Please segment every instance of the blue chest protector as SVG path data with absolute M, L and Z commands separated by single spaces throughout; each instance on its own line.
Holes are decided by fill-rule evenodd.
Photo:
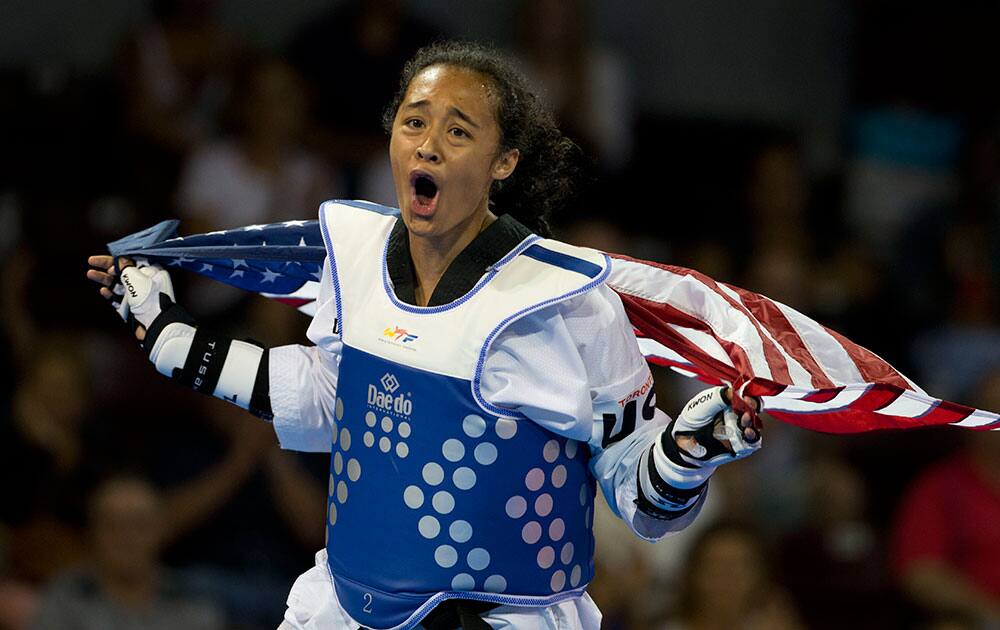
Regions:
M 542 606 L 581 595 L 593 574 L 593 503 L 596 485 L 588 470 L 589 452 L 585 444 L 557 435 L 517 413 L 490 405 L 479 393 L 479 381 L 488 345 L 506 325 L 529 312 L 589 290 L 603 280 L 608 266 L 600 254 L 530 237 L 486 274 L 470 293 L 446 307 L 419 308 L 400 303 L 392 293 L 384 266 L 384 249 L 395 217 L 352 204 L 328 202 L 320 212 L 334 279 L 338 318 L 344 345 L 340 361 L 331 460 L 327 532 L 328 561 L 340 604 L 354 619 L 368 628 L 410 629 L 445 598 L 460 598 L 514 605 Z

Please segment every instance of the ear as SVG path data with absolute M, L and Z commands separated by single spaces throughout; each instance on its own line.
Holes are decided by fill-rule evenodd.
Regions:
M 513 149 L 498 156 L 494 162 L 491 175 L 494 180 L 503 180 L 509 177 L 514 171 L 519 160 L 520 154 L 518 149 Z

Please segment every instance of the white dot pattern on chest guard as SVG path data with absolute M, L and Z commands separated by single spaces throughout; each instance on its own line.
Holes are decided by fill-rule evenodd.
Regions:
M 429 515 L 424 515 L 418 522 L 418 530 L 423 537 L 429 539 L 435 538 L 440 532 L 440 523 L 437 518 Z
M 432 506 L 437 512 L 443 515 L 450 514 L 454 509 L 455 505 L 455 501 L 452 495 L 446 491 L 439 491 L 434 494 L 432 500 Z
M 408 508 L 417 512 L 416 528 L 422 539 L 448 542 L 433 547 L 433 560 L 438 567 L 455 570 L 450 582 L 452 590 L 503 593 L 508 589 L 508 578 L 500 573 L 487 574 L 493 560 L 487 546 L 476 546 L 474 526 L 461 517 L 463 496 L 477 485 L 480 476 L 502 457 L 495 440 L 508 441 L 518 435 L 518 421 L 510 418 L 498 418 L 490 422 L 475 413 L 462 418 L 459 435 L 446 438 L 440 443 L 439 461 L 426 461 L 420 468 L 420 479 L 405 488 L 401 498 Z M 551 573 L 548 577 L 553 593 L 563 590 L 568 574 L 557 565 L 567 566 L 573 561 L 575 551 L 571 542 L 558 546 L 566 534 L 565 520 L 560 515 L 551 492 L 564 487 L 569 477 L 566 461 L 577 456 L 579 444 L 573 440 L 550 439 L 541 446 L 540 461 L 544 466 L 531 468 L 524 476 L 522 493 L 507 498 L 504 507 L 507 517 L 516 520 L 531 516 L 520 528 L 520 540 L 527 546 L 540 545 L 534 555 L 539 568 Z M 330 485 L 329 524 L 336 525 L 338 518 L 338 504 L 343 505 L 349 500 L 348 482 L 357 482 L 362 476 L 362 461 L 342 455 L 351 449 L 352 436 L 349 428 L 341 426 L 332 439 L 335 444 Z M 363 446 L 403 459 L 411 454 L 406 441 L 414 432 L 411 422 L 378 415 L 368 410 L 364 415 Z M 568 580 L 574 588 L 580 584 L 584 568 L 577 564 L 572 567 Z M 585 481 L 580 488 L 580 506 L 589 504 L 589 485 Z M 340 419 L 345 415 L 340 400 L 334 414 Z M 589 527 L 590 507 L 584 518 Z
M 473 532 L 473 528 L 467 521 L 461 520 L 456 520 L 449 526 L 449 535 L 456 543 L 463 543 L 467 542 L 471 539 Z
M 470 414 L 463 419 L 463 431 L 469 438 L 479 438 L 485 433 L 486 427 L 486 421 L 480 416 Z
M 350 481 L 355 482 L 359 480 L 361 475 L 361 467 L 359 462 L 357 459 L 351 458 L 347 464 L 347 471 L 348 477 Z
M 328 492 L 330 507 L 328 518 L 331 528 L 337 524 L 337 504 L 343 505 L 347 503 L 350 495 L 349 484 L 358 482 L 362 476 L 362 469 L 360 461 L 353 457 L 346 460 L 344 454 L 351 448 L 351 431 L 346 427 L 337 428 L 334 422 L 331 444 L 332 458 L 331 464 L 330 483 Z M 342 401 L 338 398 L 335 407 L 335 415 L 342 419 L 344 414 Z M 366 432 L 363 440 L 367 447 L 370 433 Z
M 464 464 L 450 470 L 450 483 L 458 491 L 467 491 L 473 488 L 478 480 L 477 465 L 485 468 L 495 463 L 500 456 L 497 446 L 486 438 L 491 436 L 508 441 L 517 435 L 517 421 L 502 417 L 494 421 L 493 431 L 486 433 L 489 425 L 480 415 L 468 414 L 461 422 L 462 436 L 446 438 L 441 444 L 440 454 L 443 460 L 426 462 L 421 469 L 421 478 L 425 485 L 418 494 L 416 485 L 408 488 L 403 499 L 409 507 L 423 511 L 432 510 L 437 514 L 425 513 L 418 521 L 418 529 L 425 538 L 436 537 L 440 532 L 439 520 L 461 512 L 460 502 L 453 493 L 440 488 L 449 476 L 447 468 L 452 464 Z M 452 578 L 452 588 L 456 590 L 472 590 L 478 582 L 472 572 L 485 571 L 490 563 L 490 552 L 482 547 L 474 547 L 465 554 L 464 567 L 457 557 L 458 550 L 450 545 L 441 545 L 434 549 L 434 561 L 443 568 L 455 567 L 458 572 Z M 527 544 L 536 544 L 547 530 L 554 540 L 561 539 L 566 531 L 563 519 L 556 519 L 547 525 L 534 519 L 522 526 L 522 540 Z M 525 487 L 528 493 L 538 492 L 544 485 L 548 476 L 552 476 L 552 487 L 559 488 L 565 484 L 567 473 L 565 465 L 561 464 L 549 472 L 535 467 L 525 476 Z M 460 517 L 447 526 L 448 535 L 456 544 L 463 545 L 474 540 L 473 527 Z M 517 495 L 506 500 L 505 511 L 511 519 L 519 519 L 527 513 L 530 502 L 523 496 Z M 553 511 L 553 497 L 545 492 L 531 499 L 536 516 L 547 518 Z M 563 453 L 559 440 L 551 439 L 543 445 L 542 459 L 549 464 L 556 462 Z M 493 574 L 482 579 L 482 589 L 491 592 L 505 592 L 508 580 L 502 575 Z M 557 550 L 549 545 L 541 559 L 548 558 L 546 569 L 555 563 Z M 402 435 L 409 435 L 409 424 L 400 423 L 397 428 Z M 470 447 L 474 464 L 464 463 Z M 430 504 L 424 501 L 425 492 L 431 497 Z M 567 449 L 575 455 L 575 447 Z
M 406 505 L 412 509 L 418 509 L 424 504 L 424 495 L 422 490 L 418 486 L 410 485 L 404 491 L 403 497 Z
M 568 438 L 563 446 L 554 438 L 543 444 L 541 457 L 548 464 L 557 464 L 547 471 L 537 467 L 532 469 L 525 475 L 524 484 L 528 497 L 517 495 L 508 498 L 505 507 L 506 516 L 518 520 L 526 515 L 530 503 L 534 510 L 532 518 L 539 520 L 529 520 L 522 526 L 521 539 L 526 545 L 534 545 L 542 541 L 544 530 L 552 544 L 561 541 L 566 533 L 566 521 L 557 515 L 547 525 L 544 520 L 551 515 L 556 507 L 552 495 L 546 491 L 546 480 L 555 490 L 565 486 L 569 472 L 565 464 L 557 463 L 563 456 L 567 461 L 576 457 L 579 451 L 579 442 Z M 536 561 L 540 569 L 549 570 L 556 565 L 557 547 L 543 543 L 536 555 Z M 587 506 L 584 516 L 584 523 L 587 528 L 591 528 L 590 485 L 585 481 L 579 488 L 579 503 L 581 507 Z M 550 576 L 550 587 L 554 593 L 562 590 L 566 583 L 566 572 L 557 568 Z M 572 543 L 568 542 L 559 547 L 558 558 L 562 565 L 568 565 L 573 560 L 575 549 Z M 582 568 L 576 564 L 570 576 L 570 585 L 575 588 L 582 579 Z
M 442 446 L 442 453 L 446 460 L 454 463 L 459 461 L 465 456 L 465 448 L 461 441 L 454 439 L 447 439 Z
M 516 496 L 509 498 L 506 504 L 506 512 L 508 516 L 514 519 L 517 519 L 523 516 L 527 510 L 527 501 L 521 496 Z
M 490 465 L 496 461 L 498 454 L 496 446 L 489 442 L 485 442 L 476 446 L 474 450 L 474 459 L 480 464 L 484 466 Z
M 428 485 L 437 486 L 441 484 L 444 478 L 444 472 L 442 467 L 436 463 L 432 462 L 427 464 L 423 467 L 422 474 L 423 479 Z
M 468 490 L 474 487 L 477 479 L 476 474 L 471 468 L 465 467 L 459 467 L 453 474 L 453 482 L 455 486 L 461 490 Z

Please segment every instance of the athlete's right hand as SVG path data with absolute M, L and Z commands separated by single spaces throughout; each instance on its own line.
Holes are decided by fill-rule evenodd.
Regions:
M 132 323 L 135 329 L 136 338 L 142 342 L 145 338 L 145 331 L 160 314 L 175 302 L 171 279 L 167 271 L 156 265 L 137 267 L 130 261 L 123 259 L 121 275 L 117 276 L 111 255 L 92 256 L 87 260 L 93 268 L 87 271 L 87 278 L 101 285 L 100 294 L 111 301 L 115 309 L 124 320 Z

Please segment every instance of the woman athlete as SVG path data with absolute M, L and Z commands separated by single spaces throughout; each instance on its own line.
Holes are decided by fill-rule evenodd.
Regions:
M 714 467 L 753 453 L 761 444 L 749 398 L 742 414 L 732 411 L 729 388 L 711 388 L 692 399 L 674 421 L 656 408 L 651 377 L 618 296 L 604 284 L 610 264 L 605 254 L 546 239 L 548 214 L 563 205 L 572 187 L 570 159 L 574 149 L 506 61 L 490 50 L 472 44 L 446 43 L 423 49 L 405 66 L 399 92 L 384 116 L 399 210 L 362 202 L 326 201 L 319 212 L 327 252 L 317 311 L 307 333 L 314 346 L 259 347 L 202 329 L 175 303 L 168 273 L 159 267 L 126 267 L 118 278 L 110 256 L 91 256 L 88 276 L 129 322 L 159 371 L 199 391 L 224 398 L 272 422 L 283 448 L 331 453 L 326 547 L 292 588 L 282 628 L 429 628 L 597 629 L 602 616 L 585 589 L 593 574 L 593 504 L 596 488 L 636 534 L 651 541 L 687 526 L 699 511 Z

